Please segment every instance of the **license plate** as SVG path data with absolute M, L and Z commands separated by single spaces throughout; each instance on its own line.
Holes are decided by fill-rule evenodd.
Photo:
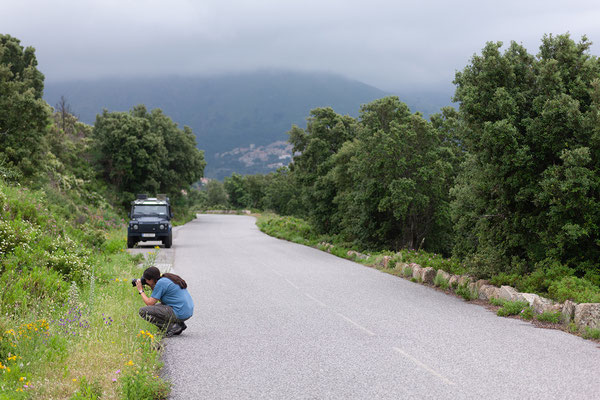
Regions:
M 155 234 L 153 233 L 142 233 L 142 237 L 155 237 Z

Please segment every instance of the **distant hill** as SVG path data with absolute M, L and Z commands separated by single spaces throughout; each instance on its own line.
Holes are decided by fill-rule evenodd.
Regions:
M 222 179 L 234 172 L 243 173 L 265 173 L 289 162 L 289 155 L 284 154 L 287 147 L 280 142 L 287 140 L 286 132 L 295 124 L 305 128 L 307 115 L 313 108 L 331 106 L 337 113 L 357 116 L 361 105 L 390 94 L 371 86 L 336 75 L 323 73 L 278 72 L 255 72 L 241 74 L 206 77 L 171 77 L 127 79 L 105 79 L 101 80 L 53 83 L 47 82 L 45 86 L 45 99 L 51 105 L 57 104 L 61 96 L 65 96 L 73 111 L 82 121 L 93 125 L 96 116 L 105 108 L 111 111 L 126 111 L 137 104 L 145 104 L 148 109 L 160 108 L 181 126 L 186 125 L 192 128 L 197 138 L 198 147 L 204 150 L 208 164 L 205 173 L 207 177 Z M 411 95 L 418 108 L 413 110 L 429 114 L 438 111 L 440 107 L 449 103 L 427 95 L 419 97 Z M 412 107 L 411 100 L 400 98 Z

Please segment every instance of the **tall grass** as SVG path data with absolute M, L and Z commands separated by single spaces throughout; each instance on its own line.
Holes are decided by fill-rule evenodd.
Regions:
M 85 220 L 76 211 L 83 208 L 64 199 L 64 204 L 49 203 L 46 194 L 15 186 L 8 186 L 0 181 L 0 347 L 0 399 L 54 399 L 87 398 L 118 399 L 166 398 L 169 385 L 157 376 L 161 364 L 157 343 L 160 338 L 154 327 L 138 317 L 137 310 L 143 305 L 137 292 L 131 285 L 131 279 L 140 275 L 139 260 L 125 253 L 126 232 L 121 218 L 109 209 L 89 207 Z M 135 387 L 151 388 L 151 394 L 136 391 Z M 76 218 L 67 219 L 69 209 L 74 210 Z

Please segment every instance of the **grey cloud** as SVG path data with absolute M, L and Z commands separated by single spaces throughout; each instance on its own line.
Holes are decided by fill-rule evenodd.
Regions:
M 85 79 L 112 75 L 135 76 L 205 74 L 267 68 L 314 70 L 336 72 L 388 90 L 407 86 L 428 87 L 450 83 L 456 70 L 463 68 L 473 54 L 479 52 L 487 41 L 516 41 L 524 44 L 532 54 L 536 52 L 543 34 L 570 32 L 575 40 L 585 33 L 593 41 L 600 42 L 600 4 L 594 1 L 521 1 L 487 2 L 467 0 L 448 1 L 336 0 L 258 0 L 205 1 L 115 0 L 58 0 L 53 2 L 25 0 L 4 5 L 0 20 L 0 29 L 22 40 L 23 45 L 35 46 L 41 68 L 48 80 Z

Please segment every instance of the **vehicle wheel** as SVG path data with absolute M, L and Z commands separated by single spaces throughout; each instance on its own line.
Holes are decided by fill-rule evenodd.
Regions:
M 128 248 L 132 248 L 134 247 L 136 243 L 135 240 L 128 238 L 127 241 L 127 246 Z
M 172 234 L 171 234 L 166 238 L 165 238 L 163 242 L 166 249 L 167 248 L 171 248 L 172 244 Z

